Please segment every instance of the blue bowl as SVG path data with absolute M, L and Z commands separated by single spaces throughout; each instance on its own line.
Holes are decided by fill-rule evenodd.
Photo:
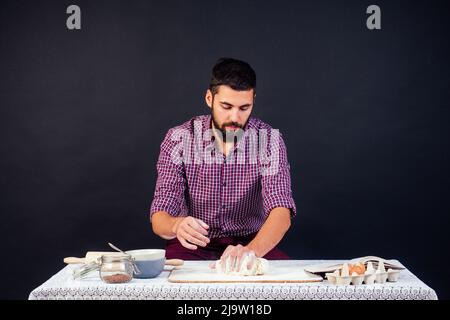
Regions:
M 126 253 L 131 255 L 134 259 L 136 265 L 140 272 L 141 273 L 134 273 L 133 277 L 141 279 L 154 278 L 160 275 L 164 268 L 165 262 L 165 250 L 161 249 L 143 249 L 139 250 L 134 250 L 126 251 Z

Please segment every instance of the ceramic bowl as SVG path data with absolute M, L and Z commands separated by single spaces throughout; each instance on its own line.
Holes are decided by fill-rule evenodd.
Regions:
M 137 250 L 130 250 L 125 252 L 132 256 L 139 271 L 138 273 L 135 272 L 133 278 L 154 278 L 158 276 L 164 268 L 165 262 L 165 250 L 161 249 L 141 249 Z

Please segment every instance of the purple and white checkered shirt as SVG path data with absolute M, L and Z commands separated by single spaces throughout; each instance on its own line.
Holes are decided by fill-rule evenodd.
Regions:
M 203 115 L 195 117 L 179 126 L 170 129 L 162 142 L 157 167 L 158 174 L 154 196 L 150 211 L 150 218 L 155 212 L 164 211 L 176 217 L 189 215 L 202 220 L 210 226 L 208 236 L 212 238 L 248 235 L 259 231 L 271 210 L 277 207 L 291 208 L 291 219 L 296 215 L 296 208 L 291 189 L 290 168 L 287 157 L 286 147 L 279 131 L 271 128 L 271 126 L 256 118 L 250 117 L 241 135 L 235 142 L 227 157 L 219 150 L 211 129 L 211 115 Z

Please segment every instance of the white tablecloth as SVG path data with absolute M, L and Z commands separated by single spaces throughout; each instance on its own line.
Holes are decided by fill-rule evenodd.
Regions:
M 289 300 L 318 299 L 386 299 L 393 300 L 402 299 L 436 300 L 437 296 L 434 290 L 429 287 L 406 269 L 401 272 L 398 282 L 388 282 L 384 284 L 362 285 L 356 286 L 332 285 L 325 281 L 317 283 L 203 283 L 172 283 L 167 280 L 171 270 L 164 271 L 155 279 L 134 279 L 130 282 L 125 284 L 109 284 L 103 283 L 95 272 L 87 278 L 82 280 L 73 280 L 72 275 L 72 270 L 80 265 L 68 265 L 40 286 L 31 292 L 29 296 L 29 300 L 82 299 L 90 300 L 127 299 L 183 299 L 241 300 L 245 299 L 264 300 L 276 300 L 285 299 Z M 343 261 L 305 260 L 290 260 L 288 261 L 269 261 L 274 267 L 289 264 L 300 266 L 328 262 L 332 263 Z M 199 262 L 185 261 L 186 265 Z

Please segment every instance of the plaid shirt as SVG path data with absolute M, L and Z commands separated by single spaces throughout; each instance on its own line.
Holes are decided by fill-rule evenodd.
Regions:
M 290 169 L 285 145 L 280 133 L 275 140 L 274 130 L 267 124 L 252 116 L 244 128 L 244 134 L 234 144 L 227 157 L 219 150 L 211 129 L 211 115 L 203 115 L 194 118 L 168 131 L 161 145 L 157 168 L 158 175 L 153 199 L 150 210 L 150 218 L 155 212 L 164 211 L 176 217 L 189 215 L 202 220 L 209 225 L 209 238 L 236 236 L 243 236 L 258 232 L 273 208 L 282 207 L 291 209 L 291 219 L 296 215 L 296 208 L 291 189 Z M 262 154 L 268 157 L 260 156 L 255 159 L 254 154 L 261 155 L 261 141 L 266 141 L 268 145 Z M 272 163 L 266 160 L 272 156 Z M 263 130 L 267 133 L 261 137 Z

